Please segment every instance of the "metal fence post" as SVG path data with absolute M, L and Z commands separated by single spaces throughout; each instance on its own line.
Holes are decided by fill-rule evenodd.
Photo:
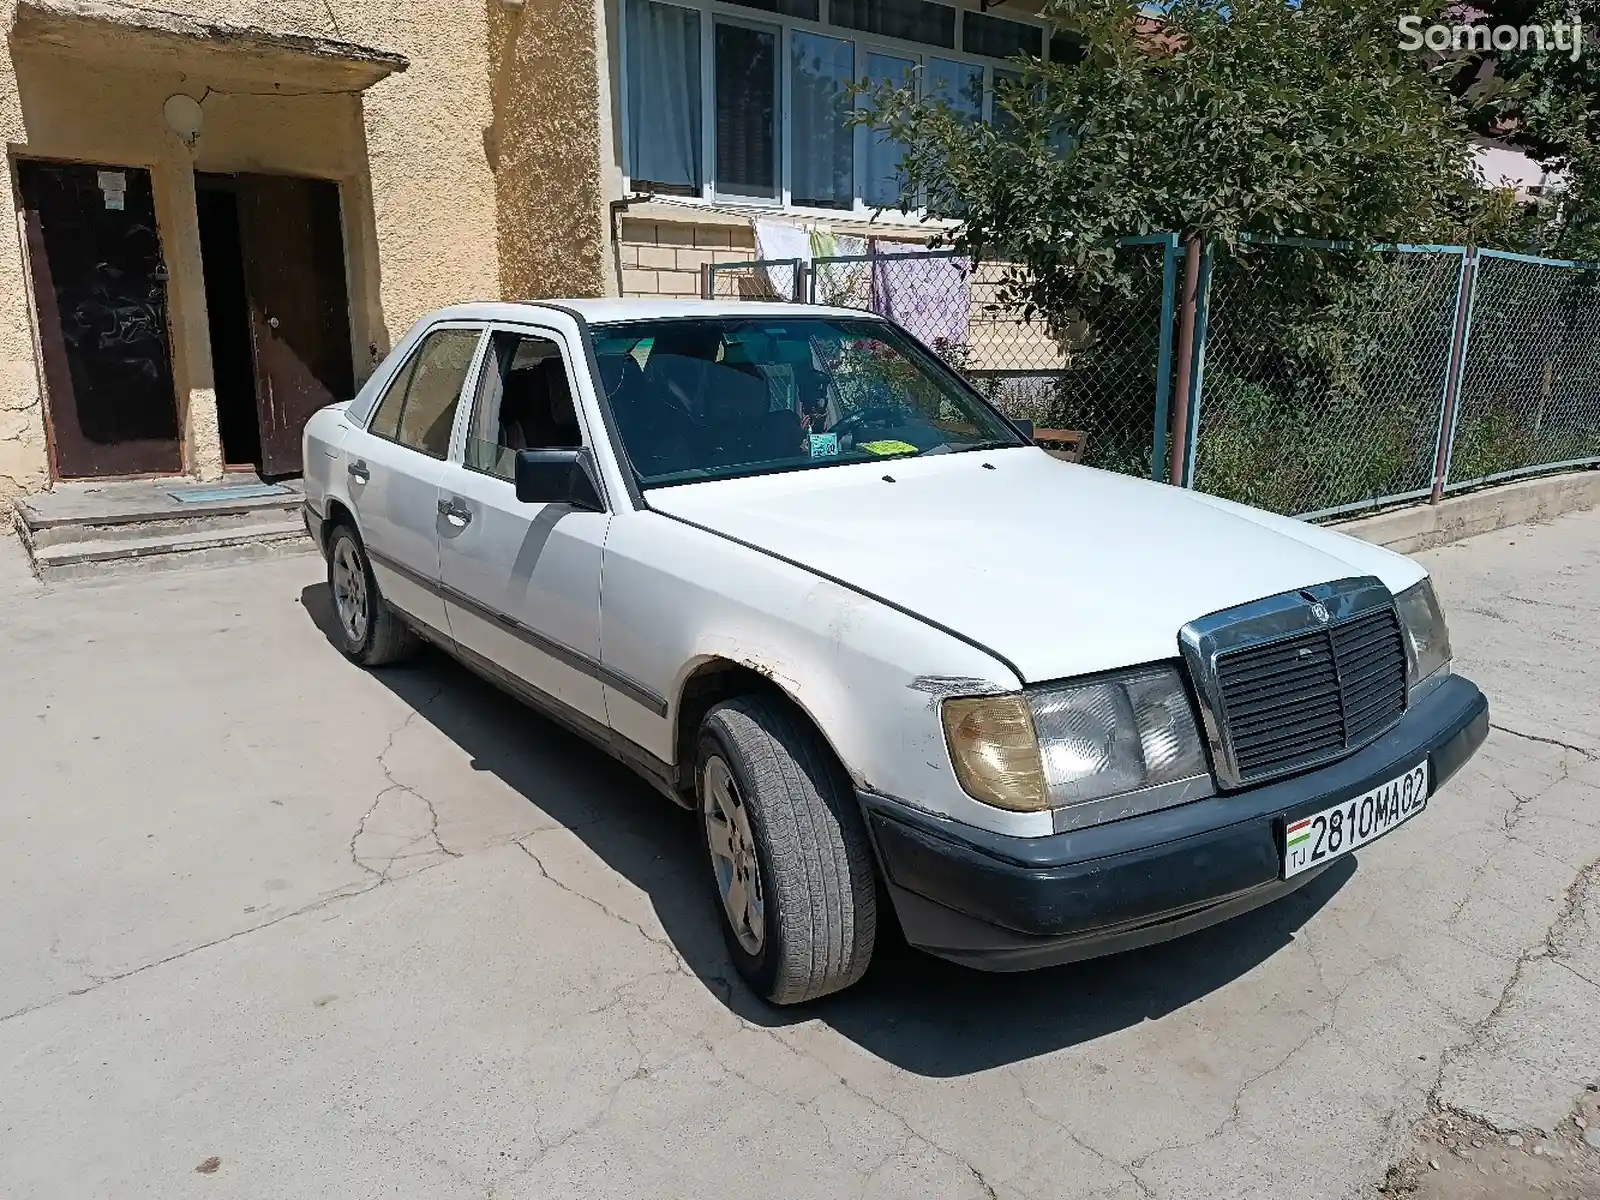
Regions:
M 714 299 L 714 266 L 711 262 L 702 263 L 701 272 L 701 298 L 706 299 Z
M 1188 415 L 1187 444 L 1183 459 L 1184 473 L 1182 483 L 1185 488 L 1194 488 L 1197 465 L 1198 445 L 1204 389 L 1204 372 L 1209 320 L 1209 301 L 1214 265 L 1214 243 L 1207 242 L 1202 252 L 1200 274 L 1197 288 L 1194 341 L 1194 358 L 1186 403 Z
M 1172 436 L 1172 456 L 1167 481 L 1177 487 L 1183 484 L 1185 450 L 1190 406 L 1188 400 L 1193 359 L 1196 312 L 1202 251 L 1198 234 L 1189 234 L 1184 241 L 1184 269 L 1178 339 L 1176 377 L 1173 390 L 1179 404 L 1173 415 Z
M 1436 446 L 1434 475 L 1429 503 L 1438 504 L 1442 500 L 1449 473 L 1451 455 L 1456 432 L 1460 386 L 1465 372 L 1466 352 L 1477 285 L 1477 247 L 1468 245 L 1464 249 L 1459 279 L 1455 322 L 1452 334 L 1451 349 L 1444 387 Z
M 1160 481 L 1166 476 L 1167 438 L 1170 415 L 1173 329 L 1176 301 L 1177 264 L 1179 250 L 1178 234 L 1166 234 L 1163 244 L 1162 295 L 1156 385 L 1156 397 L 1150 470 L 1152 480 Z
M 810 290 L 808 284 L 808 278 L 812 272 L 806 259 L 795 258 L 794 263 L 794 274 L 792 292 L 792 300 L 796 303 L 803 303 L 807 302 Z

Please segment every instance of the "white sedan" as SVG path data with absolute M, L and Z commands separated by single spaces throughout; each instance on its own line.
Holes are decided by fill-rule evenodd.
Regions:
M 425 638 L 628 764 L 669 798 L 697 813 L 706 848 L 706 879 L 738 971 L 771 1002 L 800 1003 L 856 982 L 868 965 L 880 923 L 896 920 L 912 945 L 972 966 L 1009 971 L 1104 954 L 1177 936 L 1271 901 L 1419 813 L 1487 734 L 1488 702 L 1452 670 L 1448 633 L 1424 569 L 1404 557 L 1292 519 L 1052 458 L 895 324 L 858 312 L 773 303 L 585 301 L 454 306 L 420 320 L 352 401 L 318 412 L 305 429 L 306 523 L 324 551 L 346 654 L 370 667 L 394 660 Z

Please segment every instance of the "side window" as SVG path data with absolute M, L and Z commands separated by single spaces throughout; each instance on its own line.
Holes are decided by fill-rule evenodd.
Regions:
M 513 479 L 515 452 L 520 449 L 579 448 L 583 443 L 566 365 L 560 345 L 550 338 L 504 331 L 494 331 L 475 400 L 465 449 L 464 466 L 507 480 Z
M 446 457 L 456 408 L 482 332 L 474 329 L 445 329 L 429 334 L 411 362 L 389 386 L 379 404 L 369 428 L 372 432 L 439 459 Z
M 416 367 L 417 359 L 415 355 L 404 363 L 391 380 L 385 390 L 368 425 L 369 431 L 381 437 L 392 440 L 396 437 L 400 413 L 407 387 Z

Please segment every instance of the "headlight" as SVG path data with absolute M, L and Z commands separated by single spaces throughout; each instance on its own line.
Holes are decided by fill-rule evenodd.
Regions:
M 1425 578 L 1395 597 L 1395 603 L 1406 641 L 1408 675 L 1407 680 L 1408 691 L 1414 698 L 1419 685 L 1442 678 L 1449 673 L 1452 654 L 1446 622 L 1429 578 Z
M 1161 665 L 1033 690 L 1023 694 L 946 701 L 943 709 L 946 735 L 958 778 L 969 795 L 1016 812 L 1056 808 L 1058 828 L 1072 828 L 1129 814 L 1135 809 L 1102 812 L 1098 801 L 1181 781 L 1198 780 L 1200 785 L 1152 797 L 1136 811 L 1146 811 L 1211 793 L 1205 752 L 1188 696 L 1177 670 Z
M 1086 682 L 1047 688 L 1030 695 L 1048 789 L 1054 806 L 1070 806 L 1207 773 L 1207 764 L 1190 702 L 1177 671 L 1170 667 L 1152 667 Z

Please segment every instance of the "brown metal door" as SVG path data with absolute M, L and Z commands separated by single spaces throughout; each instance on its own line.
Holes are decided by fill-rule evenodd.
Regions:
M 181 468 L 178 421 L 167 320 L 167 274 L 158 237 L 149 171 L 140 168 L 18 159 L 17 166 L 42 349 L 55 474 L 62 478 L 174 472 Z
M 249 296 L 263 475 L 276 477 L 301 471 L 301 434 L 306 421 L 317 409 L 355 394 L 342 233 L 337 185 L 329 181 L 283 176 L 242 174 L 236 177 L 240 230 Z

